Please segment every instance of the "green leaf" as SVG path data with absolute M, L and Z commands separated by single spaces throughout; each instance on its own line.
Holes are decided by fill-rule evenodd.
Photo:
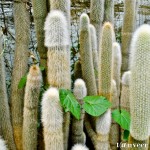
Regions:
M 45 67 L 44 66 L 40 66 L 40 70 L 43 71 L 45 70 Z
M 129 131 L 130 127 L 130 115 L 127 111 L 122 109 L 123 110 L 119 110 L 117 109 L 113 111 L 112 114 L 112 118 L 124 129 Z
M 76 119 L 80 119 L 81 113 L 81 108 L 79 104 L 74 96 L 71 92 L 71 91 L 63 89 L 60 89 L 59 92 L 60 100 L 61 104 L 64 108 L 66 112 L 69 111 L 73 114 Z
M 25 87 L 27 79 L 27 75 L 23 76 L 20 80 L 18 85 L 18 89 L 21 89 Z
M 128 130 L 124 130 L 123 139 L 123 140 L 128 141 L 128 140 L 130 133 Z
M 82 100 L 84 100 L 84 104 L 83 107 L 85 111 L 89 114 L 93 116 L 99 116 L 103 114 L 103 113 L 107 111 L 107 109 L 111 107 L 111 103 L 104 97 L 100 96 L 87 96 Z

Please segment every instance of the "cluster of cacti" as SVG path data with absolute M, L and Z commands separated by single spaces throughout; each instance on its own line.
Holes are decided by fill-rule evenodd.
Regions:
M 37 133 L 38 115 L 38 105 L 39 101 L 40 89 L 42 82 L 42 77 L 40 69 L 37 65 L 32 65 L 30 69 L 27 77 L 27 81 L 25 91 L 24 104 L 23 121 L 23 135 L 22 133 L 23 139 L 23 148 L 24 150 L 37 149 Z
M 137 0 L 125 0 L 125 7 L 124 22 L 122 32 L 122 56 L 120 44 L 116 42 L 116 39 L 113 25 L 114 21 L 114 0 L 91 0 L 90 7 L 90 20 L 87 14 L 83 13 L 80 17 L 79 34 L 79 57 L 74 65 L 74 85 L 73 94 L 81 108 L 81 115 L 78 121 L 74 116 L 70 116 L 69 108 L 64 111 L 62 105 L 62 98 L 59 93 L 61 89 L 71 90 L 70 52 L 70 0 L 49 0 L 50 12 L 46 15 L 49 9 L 46 5 L 46 0 L 40 1 L 32 0 L 38 47 L 41 62 L 39 63 L 46 68 L 43 87 L 42 84 L 42 74 L 38 64 L 31 65 L 29 72 L 23 79 L 27 78 L 25 90 L 17 88 L 20 80 L 27 72 L 28 49 L 29 37 L 29 18 L 25 3 L 20 0 L 14 1 L 14 17 L 16 28 L 16 45 L 11 94 L 11 115 L 10 113 L 5 78 L 5 70 L 3 57 L 2 36 L 0 32 L 0 94 L 0 135 L 3 139 L 0 138 L 0 150 L 7 150 L 7 146 L 9 150 L 33 150 L 40 149 L 38 143 L 38 115 L 41 119 L 44 139 L 45 150 L 88 150 L 85 144 L 91 146 L 90 139 L 93 145 L 89 149 L 102 150 L 118 150 L 117 144 L 126 142 L 123 138 L 123 131 L 116 122 L 112 120 L 111 113 L 118 109 L 122 113 L 120 109 L 124 109 L 131 113 L 130 137 L 128 143 L 137 146 L 141 144 L 140 148 L 132 146 L 131 150 L 148 150 L 149 139 L 150 131 L 149 127 L 150 123 L 150 103 L 149 99 L 150 95 L 149 87 L 150 83 L 149 79 L 150 69 L 149 70 L 150 62 L 149 60 L 150 56 L 150 25 L 142 25 L 135 33 L 131 41 L 135 25 L 135 11 Z M 96 117 L 92 117 L 85 112 L 86 96 L 98 96 L 102 96 L 112 103 L 111 109 L 109 108 L 101 115 Z M 43 94 L 42 92 L 45 87 L 46 83 L 50 86 Z M 122 72 L 122 82 L 120 82 L 121 74 L 121 66 L 123 63 Z M 41 108 L 38 105 L 42 96 Z M 130 71 L 125 72 L 128 68 L 128 62 L 130 67 Z M 128 60 L 130 50 L 131 52 L 129 63 Z M 69 94 L 66 98 L 71 97 Z M 39 109 L 42 115 L 40 116 Z
M 73 117 L 72 122 L 72 145 L 79 143 L 81 144 L 85 144 L 86 140 L 86 138 L 85 134 L 83 130 L 84 124 L 84 118 L 85 112 L 82 108 L 81 112 L 81 115 L 79 120 L 77 120 L 77 119 Z M 84 81 L 81 79 L 77 79 L 74 84 L 74 94 L 76 98 L 81 106 L 82 107 L 83 105 L 83 98 L 87 95 L 87 91 Z
M 149 67 L 150 63 L 149 57 L 150 59 L 150 48 L 149 50 L 150 44 L 150 26 L 148 25 L 142 25 L 134 34 L 133 38 L 131 42 L 131 47 L 130 66 L 131 74 L 129 90 L 130 96 L 130 104 L 131 120 L 130 135 L 131 137 L 129 142 L 138 144 L 138 141 L 143 141 L 147 142 L 149 138 L 149 129 L 150 119 L 149 121 L 150 115 L 150 103 L 149 96 L 150 98 L 149 83 L 150 85 L 149 78 L 150 71 Z M 148 149 L 148 145 L 147 148 L 145 149 Z

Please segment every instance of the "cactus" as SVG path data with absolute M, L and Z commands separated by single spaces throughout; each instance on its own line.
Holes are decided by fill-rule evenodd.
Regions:
M 120 136 L 120 131 L 119 133 L 120 129 L 119 126 L 116 122 L 112 120 L 112 122 L 110 132 L 110 139 L 109 137 L 110 141 L 110 145 L 112 150 L 116 150 L 117 149 L 116 145 L 117 145 L 118 142 L 119 144 Z M 111 91 L 112 95 L 111 99 L 112 103 L 112 110 L 117 109 L 119 109 L 119 99 L 118 95 L 117 88 L 115 80 L 112 80 L 112 84 Z
M 70 31 L 70 15 L 71 9 L 70 11 L 71 4 L 70 0 L 49 0 L 50 2 L 50 10 L 59 10 L 63 12 L 66 17 L 69 31 Z
M 69 34 L 67 28 L 67 22 L 65 17 L 62 12 L 55 10 L 57 11 L 51 11 L 48 15 L 46 19 L 45 26 L 45 44 L 48 48 L 48 54 L 47 52 L 48 60 L 48 64 L 47 62 L 48 69 L 47 73 L 48 79 L 49 84 L 54 87 L 68 89 L 72 88 L 71 87 L 70 67 L 70 58 L 69 43 L 70 45 Z M 64 114 L 64 126 L 63 124 L 64 130 L 64 144 L 65 150 L 67 149 L 68 143 L 69 128 L 70 122 L 70 116 L 69 112 L 65 113 Z
M 106 97 L 109 101 L 110 100 L 111 94 L 111 80 L 112 68 L 111 70 L 112 66 L 112 52 L 113 46 L 112 48 L 113 42 L 113 30 L 112 25 L 108 22 L 106 22 L 103 27 L 102 34 L 100 49 L 99 60 L 100 63 L 99 64 L 100 68 L 99 73 L 99 95 Z
M 122 59 L 120 46 L 119 43 L 115 42 L 113 44 L 112 63 L 113 67 L 112 68 L 112 77 L 116 82 L 117 90 L 117 94 L 119 98 L 120 95 L 120 79 L 121 73 L 120 75 L 121 67 Z
M 0 137 L 0 150 L 8 150 L 6 144 L 4 140 Z
M 74 78 L 75 80 L 79 78 L 82 78 L 82 72 L 80 59 L 76 61 L 74 65 Z
M 30 67 L 30 69 L 29 73 L 27 77 L 27 81 L 25 91 L 24 105 L 24 109 L 23 118 L 24 118 L 23 123 L 23 149 L 26 150 L 33 150 L 37 149 L 37 129 L 38 119 L 37 121 L 38 113 L 38 105 L 40 90 L 41 85 L 42 81 L 42 78 L 40 68 L 36 65 L 34 65 Z
M 37 49 L 40 55 L 40 63 L 42 66 L 46 66 L 46 64 L 47 54 L 46 56 L 47 51 L 46 47 L 44 45 L 44 29 L 43 31 L 45 19 L 47 14 L 46 1 L 47 0 L 32 0 L 33 9 L 33 13 L 35 25 L 36 32 L 37 42 Z
M 111 87 L 112 81 L 111 77 L 112 71 L 112 54 L 113 36 L 114 34 L 112 25 L 108 22 L 106 22 L 103 27 L 102 31 L 102 35 L 100 45 L 99 63 L 100 68 L 99 73 L 99 95 L 106 97 L 109 100 L 111 100 Z M 101 144 L 99 149 L 106 149 L 109 147 L 108 136 L 110 131 L 111 119 L 111 111 L 109 110 L 101 116 L 96 118 L 96 131 L 99 137 L 99 140 Z M 105 130 L 106 123 L 107 121 L 107 127 Z
M 86 137 L 84 131 L 83 133 L 83 128 L 84 116 L 85 112 L 82 108 L 81 113 L 81 115 L 80 120 L 77 120 L 77 119 L 73 117 L 72 124 L 72 145 L 79 143 L 81 144 L 85 144 L 86 140 Z M 82 107 L 83 103 L 83 99 L 87 94 L 87 90 L 85 84 L 85 82 L 81 79 L 77 79 L 74 84 L 74 94 L 76 98 Z
M 149 81 L 150 67 L 149 69 L 150 63 L 150 59 L 149 61 L 150 55 L 150 48 L 149 50 L 150 44 L 150 26 L 148 25 L 142 25 L 134 34 L 133 38 L 131 42 L 131 49 L 130 68 L 131 72 L 130 87 L 130 106 L 131 118 L 130 135 L 131 137 L 129 142 L 133 143 L 137 143 L 141 141 L 145 141 L 146 142 L 149 138 L 149 129 L 150 119 L 149 121 L 150 115 L 150 103 L 149 99 L 150 95 L 149 87 L 150 83 Z
M 93 24 L 96 30 L 97 38 L 97 46 L 99 46 L 101 32 L 103 20 L 104 18 L 104 1 L 106 0 L 91 0 L 90 11 L 90 19 L 92 26 Z M 98 52 L 99 51 L 99 47 L 97 47 Z
M 15 49 L 14 64 L 12 73 L 11 88 L 11 101 L 10 99 L 11 105 L 11 114 L 13 129 L 14 133 L 14 137 L 17 149 L 21 150 L 22 148 L 22 134 L 23 116 L 23 101 L 24 89 L 18 89 L 18 86 L 19 82 L 23 76 L 27 73 L 28 65 L 27 66 L 28 60 L 28 49 L 30 38 L 29 34 L 30 30 L 30 21 L 29 12 L 26 7 L 26 3 L 21 0 L 17 0 L 15 1 L 14 2 L 14 13 L 15 33 L 15 42 L 16 40 Z
M 77 144 L 73 146 L 71 150 L 90 150 L 84 145 L 81 144 Z
M 2 47 L 3 36 L 1 32 L 0 33 L 0 86 L 1 84 L 0 91 L 0 105 L 1 103 L 0 108 L 0 126 L 2 134 L 4 138 L 8 145 L 8 148 L 11 150 L 15 150 L 16 148 L 14 139 L 13 135 L 13 131 L 11 123 L 10 113 L 9 108 L 8 102 L 8 98 L 6 86 L 5 69 L 5 67 L 3 55 L 3 45 Z
M 89 16 L 88 18 L 87 14 L 82 14 L 80 18 L 80 33 L 79 37 L 80 43 L 80 52 L 79 50 L 80 54 L 81 62 L 82 71 L 82 75 L 87 87 L 88 95 L 97 95 L 97 91 L 95 77 L 94 72 L 93 61 L 92 54 L 91 39 L 90 35 L 89 20 Z
M 130 79 L 131 73 L 132 72 L 128 71 L 124 73 L 122 77 L 122 86 L 121 97 L 120 102 L 121 108 L 127 110 L 129 112 L 130 112 L 130 108 L 129 93 L 129 89 Z
M 114 21 L 114 0 L 105 0 L 105 6 L 104 17 L 104 21 L 107 22 L 111 22 L 113 25 Z
M 99 71 L 98 62 L 98 57 L 97 44 L 97 40 L 95 28 L 94 26 L 90 24 L 90 29 L 91 41 L 92 49 L 93 63 L 95 76 L 97 88 L 98 90 L 98 69 Z
M 42 121 L 44 129 L 44 134 L 45 150 L 64 150 L 63 141 L 63 113 L 62 108 L 60 104 L 59 97 L 59 93 L 57 89 L 52 87 L 51 86 L 44 94 L 42 100 Z
M 125 0 L 124 3 L 124 16 L 122 30 L 122 70 L 121 68 L 122 74 L 126 71 L 128 70 L 129 55 L 130 51 L 129 51 L 130 49 L 129 48 L 132 35 L 133 31 L 134 31 L 136 14 L 136 0 Z

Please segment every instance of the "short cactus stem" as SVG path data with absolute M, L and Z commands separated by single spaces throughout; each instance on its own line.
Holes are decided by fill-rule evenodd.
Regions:
M 51 87 L 44 93 L 41 105 L 42 105 L 42 121 L 44 129 L 44 134 L 45 150 L 64 150 L 63 139 L 63 113 L 61 105 L 60 106 L 59 94 L 58 90 L 55 88 Z
M 6 143 L 0 136 L 0 150 L 8 150 L 7 145 L 6 147 Z
M 85 145 L 79 144 L 75 144 L 72 148 L 71 150 L 89 150 Z
M 79 120 L 77 120 L 77 119 L 73 117 L 72 122 L 72 145 L 79 143 L 81 144 L 85 144 L 86 140 L 86 138 L 85 134 L 83 130 L 84 118 L 85 111 L 82 108 L 81 113 L 81 116 Z M 76 98 L 81 106 L 82 107 L 83 103 L 83 99 L 87 94 L 87 90 L 85 84 L 85 82 L 81 79 L 77 79 L 74 84 L 74 94 Z

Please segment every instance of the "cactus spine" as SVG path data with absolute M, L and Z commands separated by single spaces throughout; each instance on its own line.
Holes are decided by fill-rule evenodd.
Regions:
M 45 44 L 48 48 L 48 54 L 47 52 L 48 60 L 48 64 L 47 62 L 48 68 L 48 73 L 47 71 L 48 80 L 49 84 L 54 87 L 68 89 L 72 88 L 71 87 L 70 67 L 70 56 L 69 43 L 70 45 L 69 34 L 67 28 L 67 22 L 65 17 L 62 12 L 55 10 L 57 11 L 51 11 L 46 19 L 45 26 Z M 64 144 L 65 150 L 67 149 L 68 143 L 69 128 L 70 122 L 70 116 L 69 112 L 65 113 L 64 114 L 64 126 L 63 124 L 64 130 Z
M 149 78 L 150 70 L 149 65 L 150 67 L 150 59 L 149 61 L 150 55 L 150 48 L 149 50 L 150 44 L 150 26 L 148 25 L 142 25 L 134 34 L 131 44 L 131 51 L 130 68 L 131 72 L 130 89 L 130 104 L 131 120 L 130 133 L 131 137 L 129 142 L 134 143 L 132 142 L 137 143 L 144 140 L 146 145 L 146 140 L 150 139 L 149 138 L 150 112 L 150 93 L 149 88 L 150 82 Z
M 38 45 L 37 46 L 38 51 L 40 55 L 40 63 L 42 66 L 46 66 L 46 62 L 47 56 L 46 54 L 47 50 L 45 46 L 44 45 L 44 29 L 43 31 L 45 19 L 47 14 L 46 1 L 47 0 L 32 0 L 33 10 L 34 19 L 36 32 L 37 42 Z
M 0 91 L 0 105 L 1 103 L 0 108 L 0 127 L 2 131 L 2 134 L 8 145 L 8 148 L 11 150 L 15 150 L 16 148 L 14 139 L 13 135 L 13 131 L 11 123 L 9 107 L 8 103 L 8 99 L 6 85 L 5 70 L 5 66 L 3 56 L 3 45 L 2 47 L 3 36 L 1 32 L 0 33 L 0 55 L 1 53 L 0 60 L 0 86 L 1 84 Z
M 120 75 L 121 67 L 122 59 L 120 46 L 119 43 L 115 42 L 113 44 L 112 63 L 113 67 L 112 65 L 112 77 L 116 82 L 117 91 L 117 95 L 120 96 L 120 79 L 121 73 Z
M 98 69 L 99 71 L 98 62 L 98 57 L 97 44 L 97 40 L 95 28 L 94 26 L 90 24 L 90 29 L 91 41 L 92 49 L 93 63 L 95 76 L 97 88 L 98 90 Z
M 97 45 L 99 45 L 101 32 L 103 20 L 104 18 L 104 1 L 106 0 L 91 0 L 90 7 L 90 19 L 92 26 L 93 24 L 96 30 L 97 38 Z M 99 51 L 99 47 L 97 47 L 98 52 Z
M 84 116 L 85 112 L 82 108 L 81 112 L 81 116 L 80 120 L 77 120 L 77 119 L 73 117 L 72 124 L 72 145 L 79 143 L 81 144 L 85 144 L 86 141 L 85 134 L 83 131 Z M 76 98 L 82 107 L 83 103 L 83 99 L 87 94 L 87 88 L 86 90 L 85 82 L 81 79 L 77 79 L 74 84 L 74 94 Z
M 110 145 L 112 150 L 116 150 L 117 149 L 116 144 L 119 143 L 119 139 L 120 133 L 119 134 L 120 129 L 118 124 L 114 121 L 112 119 L 112 122 L 110 132 Z M 116 81 L 114 80 L 112 80 L 112 84 L 111 91 L 112 95 L 111 99 L 112 103 L 112 110 L 117 109 L 119 109 L 119 99 L 117 90 Z
M 114 0 L 105 0 L 105 6 L 104 17 L 104 21 L 111 22 L 113 25 L 114 21 Z
M 24 117 L 23 124 L 23 149 L 26 150 L 36 150 L 37 148 L 37 128 L 38 120 L 37 122 L 38 112 L 38 106 L 40 90 L 41 85 L 42 81 L 42 78 L 40 68 L 36 65 L 34 65 L 30 67 L 29 73 L 27 77 L 27 81 L 25 91 L 24 104 L 24 108 L 23 119 Z
M 134 30 L 135 24 L 136 6 L 136 0 L 125 0 L 124 3 L 124 17 L 123 21 L 122 34 L 122 70 L 121 68 L 122 74 L 126 71 L 128 70 L 129 52 L 130 54 L 129 48 L 132 35 L 132 34 Z
M 30 27 L 29 12 L 26 7 L 26 3 L 25 3 L 21 0 L 17 0 L 15 1 L 14 2 L 14 21 L 16 30 L 15 31 L 15 39 L 16 43 L 15 47 L 15 54 L 13 70 L 12 74 L 11 91 L 11 113 L 13 129 L 14 133 L 14 137 L 17 149 L 21 150 L 22 148 L 22 134 L 23 116 L 23 101 L 24 89 L 18 89 L 18 85 L 21 78 L 26 74 L 28 65 L 27 66 L 28 58 L 28 47 L 30 38 L 29 35 Z
M 6 144 L 4 140 L 0 137 L 0 150 L 8 150 Z
M 52 87 L 51 87 L 44 93 L 42 101 L 42 121 L 44 129 L 44 134 L 45 150 L 64 150 L 63 141 L 63 113 L 62 108 L 60 104 L 59 97 L 59 93 L 57 89 Z
M 85 145 L 77 144 L 73 146 L 71 150 L 89 150 Z
M 108 22 L 106 22 L 103 27 L 102 31 L 102 35 L 100 45 L 99 64 L 100 68 L 99 75 L 99 95 L 106 97 L 109 100 L 111 100 L 111 84 L 112 65 L 112 54 L 113 36 L 114 34 L 112 25 Z M 101 144 L 99 149 L 108 149 L 109 147 L 108 136 L 110 131 L 111 119 L 111 112 L 109 109 L 106 113 L 96 119 L 96 131 L 98 135 L 100 140 L 99 140 Z M 101 126 L 104 127 L 106 122 L 107 122 L 107 126 L 106 131 L 102 128 L 101 127 Z
M 87 87 L 88 95 L 97 95 L 97 91 L 95 77 L 94 72 L 93 61 L 92 54 L 91 39 L 90 35 L 89 20 L 89 16 L 88 18 L 87 14 L 82 14 L 80 18 L 80 33 L 79 37 L 80 43 L 80 52 L 81 62 L 82 72 L 83 78 L 85 82 Z

